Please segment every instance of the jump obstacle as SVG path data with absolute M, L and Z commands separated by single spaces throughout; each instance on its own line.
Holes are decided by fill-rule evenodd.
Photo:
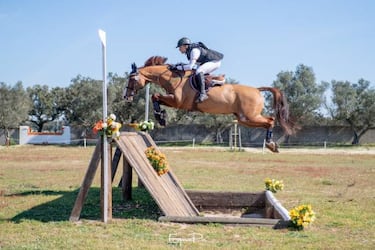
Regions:
M 158 176 L 144 153 L 147 147 L 152 146 L 157 147 L 155 143 L 149 134 L 141 132 L 122 132 L 120 138 L 115 140 L 116 148 L 115 153 L 112 155 L 112 145 L 107 148 L 109 155 L 114 157 L 109 162 L 111 171 L 109 185 L 110 185 L 108 197 L 109 202 L 108 211 L 108 218 L 112 219 L 112 183 L 116 173 L 121 157 L 123 158 L 123 170 L 121 184 L 124 200 L 128 200 L 132 199 L 132 169 L 137 173 L 138 179 L 154 199 L 164 216 L 159 217 L 159 221 L 169 222 L 190 223 L 217 223 L 237 225 L 282 227 L 286 226 L 290 218 L 287 211 L 275 198 L 270 191 L 266 191 L 254 193 L 197 191 L 184 190 L 171 169 L 165 174 Z M 70 216 L 70 221 L 78 221 L 86 198 L 100 161 L 104 149 L 100 140 L 98 140 L 79 192 Z M 234 210 L 247 210 L 238 216 L 217 216 L 215 215 L 205 216 L 200 212 L 213 211 L 222 213 Z M 101 177 L 101 185 L 103 189 L 103 168 L 102 166 Z M 102 199 L 102 191 L 101 194 L 101 207 L 103 211 Z
M 241 130 L 239 126 L 238 125 L 238 120 L 233 120 L 233 124 L 230 129 L 229 134 L 229 145 L 231 150 L 236 151 L 238 147 L 238 151 L 241 151 L 242 149 L 241 134 Z

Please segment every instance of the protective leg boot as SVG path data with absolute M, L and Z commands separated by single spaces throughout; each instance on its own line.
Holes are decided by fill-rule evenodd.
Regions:
M 205 86 L 204 75 L 202 72 L 197 75 L 196 79 L 199 85 L 200 89 L 200 93 L 198 99 L 197 98 L 196 103 L 202 102 L 208 98 L 208 97 L 206 93 Z

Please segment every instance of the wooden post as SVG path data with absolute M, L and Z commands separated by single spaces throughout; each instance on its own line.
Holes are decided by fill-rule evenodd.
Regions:
M 116 174 L 119 162 L 121 158 L 122 153 L 120 149 L 120 148 L 117 147 L 115 151 L 115 153 L 112 160 L 112 168 L 111 166 L 112 172 L 112 179 L 111 177 L 112 183 L 114 179 Z
M 86 199 L 89 189 L 92 184 L 97 169 L 101 158 L 102 146 L 101 140 L 99 139 L 97 143 L 90 162 L 82 184 L 76 199 L 75 204 L 72 210 L 70 218 L 70 221 L 78 221 L 81 213 L 84 202 Z
M 108 157 L 108 166 L 107 171 L 108 169 L 108 173 L 107 175 L 108 179 L 106 183 L 108 184 L 108 194 L 107 219 L 109 222 L 112 218 L 112 176 L 111 174 L 112 170 L 111 166 L 112 160 L 111 161 L 112 155 L 112 146 L 109 142 L 107 148 L 103 148 L 103 139 L 102 141 L 102 146 L 101 175 L 101 190 L 100 194 L 101 216 L 103 221 L 105 220 L 104 215 L 105 217 L 104 208 L 104 182 L 105 184 L 104 177 L 104 159 L 103 154 L 104 156 L 104 150 L 107 150 L 110 157 Z
M 126 159 L 127 158 L 123 157 L 123 168 L 122 187 L 122 193 L 123 199 L 124 201 L 131 200 L 132 198 L 132 168 L 129 163 Z

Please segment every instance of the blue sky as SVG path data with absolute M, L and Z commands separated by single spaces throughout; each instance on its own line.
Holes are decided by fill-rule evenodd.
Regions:
M 79 74 L 96 79 L 102 79 L 101 50 L 98 29 L 103 29 L 107 35 L 107 70 L 121 76 L 130 70 L 131 63 L 135 61 L 139 67 L 151 56 L 158 55 L 168 57 L 168 63 L 186 62 L 186 57 L 175 48 L 178 39 L 185 35 L 194 41 L 202 41 L 209 47 L 222 52 L 225 56 L 221 68 L 215 73 L 221 73 L 244 84 L 254 86 L 270 86 L 281 71 L 295 71 L 297 65 L 302 64 L 312 67 L 318 82 L 336 80 L 347 80 L 354 83 L 363 78 L 371 82 L 373 87 L 375 82 L 375 1 L 369 0 L 351 1 L 347 0 L 281 1 L 272 0 L 264 1 L 241 0 L 223 1 L 214 1 L 192 0 L 188 1 L 170 0 L 149 1 L 143 0 L 121 1 L 71 0 L 49 1 L 43 0 L 0 0 L 0 46 L 1 54 L 0 81 L 12 85 L 21 80 L 25 87 L 40 84 L 52 86 L 69 86 L 71 79 Z

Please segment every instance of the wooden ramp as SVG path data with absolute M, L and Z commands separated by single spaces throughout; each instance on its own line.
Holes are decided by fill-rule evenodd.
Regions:
M 174 172 L 170 169 L 168 173 L 158 176 L 156 172 L 151 165 L 145 154 L 147 147 L 154 146 L 157 150 L 157 146 L 149 134 L 138 132 L 122 132 L 120 138 L 116 140 L 116 142 L 118 147 L 122 152 L 126 160 L 135 171 L 143 184 L 150 194 L 154 199 L 165 216 L 198 216 L 199 212 L 182 187 L 173 173 Z

